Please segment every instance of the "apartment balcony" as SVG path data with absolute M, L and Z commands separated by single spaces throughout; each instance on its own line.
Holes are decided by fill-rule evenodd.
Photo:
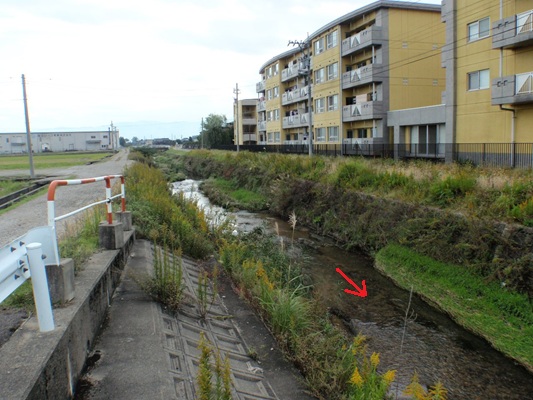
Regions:
M 493 49 L 503 48 L 508 49 L 529 46 L 533 45 L 533 10 L 530 10 L 523 13 L 497 21 L 493 24 L 492 35 L 492 45 Z
M 346 56 L 359 51 L 369 46 L 374 45 L 381 45 L 383 38 L 382 27 L 374 25 L 342 41 L 342 56 Z
M 258 132 L 259 131 L 267 132 L 266 131 L 266 121 L 259 121 L 257 125 Z
M 370 101 L 366 102 L 362 102 L 357 104 L 349 105 L 343 107 L 343 115 L 342 113 L 343 122 L 359 121 L 363 120 L 380 119 L 384 118 L 385 114 L 382 101 Z
M 256 142 L 257 140 L 257 135 L 254 133 L 244 133 L 242 136 L 243 143 L 244 142 Z
M 347 89 L 367 84 L 374 82 L 381 82 L 383 78 L 382 79 L 381 73 L 383 69 L 382 64 L 372 64 L 350 71 L 343 73 L 342 80 L 342 88 Z
M 282 105 L 287 105 L 295 103 L 302 101 L 306 101 L 308 96 L 309 85 L 294 90 L 283 93 L 282 98 Z
M 264 92 L 266 88 L 266 80 L 259 81 L 261 82 L 256 83 L 256 93 Z
M 297 62 L 290 65 L 286 68 L 282 70 L 281 82 L 285 82 L 295 78 L 299 76 L 300 72 L 304 72 L 304 67 L 303 63 L 299 62 Z
M 286 117 L 284 117 L 282 123 L 282 128 L 285 129 L 295 128 L 302 127 L 307 127 L 309 123 L 309 115 L 310 114 L 307 113 L 303 114 L 293 115 Z
M 244 115 L 242 118 L 241 124 L 244 125 L 249 125 L 253 126 L 257 125 L 257 120 L 255 116 L 252 116 Z
M 520 104 L 533 103 L 533 71 L 525 73 L 496 78 L 492 81 L 491 92 L 492 105 L 515 104 Z
M 257 112 L 266 111 L 266 100 L 259 100 L 257 104 Z

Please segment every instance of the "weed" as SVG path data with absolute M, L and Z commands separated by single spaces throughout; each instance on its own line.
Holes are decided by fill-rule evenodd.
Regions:
M 231 387 L 232 381 L 229 360 L 227 353 L 223 359 L 218 348 L 214 352 L 210 343 L 205 337 L 204 332 L 201 332 L 198 348 L 201 351 L 197 378 L 198 390 L 198 400 L 232 400 Z M 212 364 L 212 358 L 214 358 L 214 367 Z M 213 377 L 215 381 L 213 385 Z

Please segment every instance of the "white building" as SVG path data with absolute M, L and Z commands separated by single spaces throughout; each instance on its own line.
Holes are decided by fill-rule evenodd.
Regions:
M 119 130 L 110 130 L 106 131 L 92 131 L 70 132 L 31 132 L 31 145 L 33 153 L 52 152 L 81 151 L 108 151 L 117 150 L 119 146 Z M 0 154 L 16 154 L 28 152 L 27 137 L 27 133 L 0 133 Z

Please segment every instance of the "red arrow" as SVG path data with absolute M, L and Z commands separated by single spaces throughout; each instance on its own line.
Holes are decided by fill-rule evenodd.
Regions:
M 362 297 L 366 297 L 367 295 L 366 285 L 366 281 L 362 279 L 362 289 L 357 286 L 340 268 L 336 268 L 336 272 L 337 272 L 342 275 L 345 280 L 356 289 L 358 290 L 356 291 L 351 290 L 347 289 L 344 289 L 344 292 L 357 296 Z

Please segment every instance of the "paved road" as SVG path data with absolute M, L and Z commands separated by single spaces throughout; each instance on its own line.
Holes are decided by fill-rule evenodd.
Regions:
M 29 230 L 35 227 L 47 225 L 47 197 L 46 193 L 18 206 L 0 216 L 0 247 L 3 247 L 15 239 L 23 235 Z M 101 162 L 88 165 L 84 165 L 65 168 L 54 168 L 35 171 L 36 175 L 56 179 L 79 179 L 111 175 L 122 174 L 124 168 L 129 162 L 127 158 L 127 150 L 122 150 Z M 56 215 L 62 215 L 82 207 L 95 201 L 105 199 L 105 182 L 97 182 L 97 183 L 64 187 L 59 187 L 56 192 Z M 0 176 L 28 176 L 30 172 L 19 170 L 0 171 Z M 73 223 L 74 217 L 58 222 L 56 227 L 59 238 L 64 233 L 66 224 Z

